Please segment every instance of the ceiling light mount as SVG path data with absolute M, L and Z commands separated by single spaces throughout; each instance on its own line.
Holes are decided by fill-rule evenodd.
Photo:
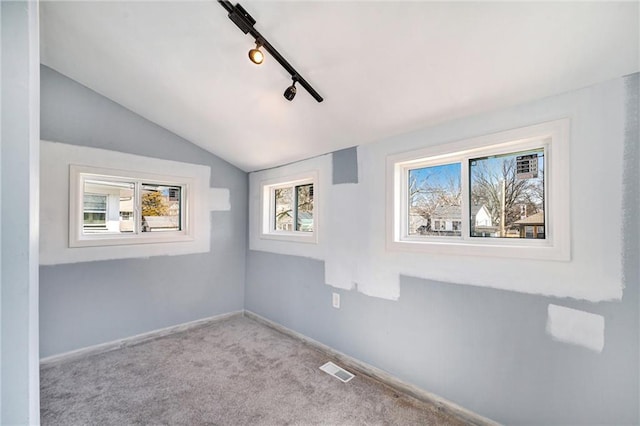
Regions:
M 283 95 L 288 101 L 292 101 L 294 98 L 297 92 L 295 85 L 298 80 L 297 79 L 295 75 L 292 79 L 293 81 L 292 85 L 288 87 L 285 91 Z
M 255 48 L 250 50 L 248 54 L 249 57 L 252 62 L 258 65 L 260 65 L 264 60 L 264 55 L 262 51 L 260 50 L 261 44 L 261 43 L 257 41 L 256 43 L 256 47 Z
M 260 48 L 263 47 L 291 76 L 294 82 L 285 92 L 284 97 L 291 101 L 296 93 L 295 83 L 299 82 L 302 87 L 318 102 L 322 102 L 323 98 L 313 88 L 286 60 L 254 27 L 255 19 L 239 4 L 233 5 L 229 0 L 219 0 L 219 2 L 229 14 L 229 18 L 239 27 L 244 34 L 250 34 L 254 39 L 256 43 L 256 48 L 249 51 L 249 57 L 253 63 L 260 64 L 264 59 L 264 55 Z M 292 89 L 293 93 L 290 98 L 286 94 Z M 261 56 L 262 60 L 257 61 L 253 59 Z

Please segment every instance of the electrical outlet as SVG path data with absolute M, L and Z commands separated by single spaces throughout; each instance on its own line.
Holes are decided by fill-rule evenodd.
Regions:
M 336 293 L 332 293 L 332 306 L 335 308 L 339 309 L 340 307 L 340 294 Z

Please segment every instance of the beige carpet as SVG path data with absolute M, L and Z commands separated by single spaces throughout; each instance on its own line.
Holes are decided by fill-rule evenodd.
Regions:
M 205 425 L 462 425 L 462 421 L 432 405 L 401 394 L 357 372 L 355 378 L 346 384 L 318 369 L 331 358 L 301 342 L 245 317 L 237 316 L 230 319 L 110 352 L 44 366 L 41 370 L 41 420 L 43 425 L 117 425 L 140 424 Z

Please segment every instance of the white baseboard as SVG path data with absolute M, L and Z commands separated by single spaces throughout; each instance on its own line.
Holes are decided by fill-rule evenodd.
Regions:
M 358 371 L 392 388 L 421 400 L 431 403 L 460 419 L 466 423 L 471 425 L 484 426 L 497 426 L 499 423 L 479 415 L 454 403 L 411 384 L 405 382 L 380 369 L 336 350 L 326 345 L 245 309 L 244 314 L 247 317 L 305 343 L 335 359 L 345 367 Z
M 232 312 L 192 321 L 132 336 L 67 352 L 43 358 L 40 361 L 40 365 L 44 366 L 72 360 L 91 355 L 108 352 L 141 343 L 186 330 L 203 326 L 224 320 L 236 316 L 243 316 L 243 311 Z

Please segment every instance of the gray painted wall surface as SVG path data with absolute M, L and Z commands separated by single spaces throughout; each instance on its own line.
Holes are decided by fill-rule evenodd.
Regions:
M 244 304 L 248 174 L 226 162 L 51 69 L 43 66 L 41 70 L 41 139 L 160 158 L 211 166 L 211 187 L 230 188 L 231 211 L 211 212 L 211 252 L 202 254 L 119 260 L 48 266 L 40 267 L 40 328 L 41 356 L 45 357 L 190 321 L 242 309 Z
M 337 151 L 332 153 L 332 180 L 333 184 L 358 183 L 357 147 L 352 147 Z
M 405 277 L 401 277 L 401 294 L 398 302 L 368 297 L 358 292 L 338 290 L 324 284 L 324 264 L 318 260 L 253 251 L 248 254 L 245 305 L 247 309 L 386 371 L 397 377 L 450 400 L 480 414 L 506 424 L 636 424 L 640 421 L 639 404 L 639 305 L 638 238 L 640 234 L 638 193 L 640 188 L 637 169 L 639 145 L 637 117 L 629 106 L 638 104 L 638 74 L 627 78 L 627 107 L 625 149 L 624 226 L 628 236 L 623 243 L 625 288 L 622 301 L 594 303 L 532 295 Z M 601 354 L 580 347 L 553 341 L 544 329 L 549 302 L 601 315 L 605 318 L 605 348 Z M 341 310 L 331 308 L 331 292 L 341 293 Z
M 31 1 L 1 1 L 0 6 L 1 97 L 0 184 L 1 203 L 0 230 L 1 240 L 0 279 L 0 424 L 7 425 L 39 424 L 38 306 L 38 231 L 39 145 L 38 98 L 39 88 L 38 3 Z
M 626 77 L 626 106 L 625 135 L 626 141 L 624 155 L 623 186 L 624 184 L 623 213 L 629 231 L 624 234 L 624 246 L 626 250 L 624 261 L 625 283 L 636 283 L 638 305 L 635 318 L 640 341 L 640 212 L 640 76 L 640 72 Z M 640 366 L 640 348 L 638 354 L 638 366 Z M 640 367 L 638 373 L 638 383 L 640 383 Z M 638 408 L 640 411 L 640 394 L 639 396 Z

